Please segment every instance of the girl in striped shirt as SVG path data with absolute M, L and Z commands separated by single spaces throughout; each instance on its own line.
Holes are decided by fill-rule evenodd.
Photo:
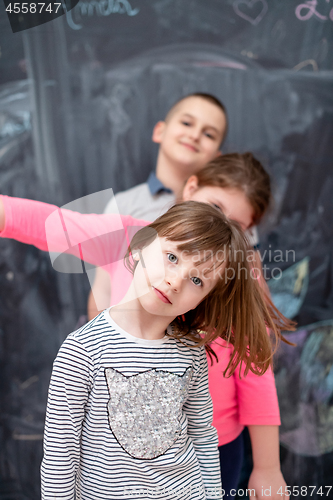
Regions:
M 118 500 L 127 498 L 204 500 L 222 498 L 216 430 L 212 427 L 212 407 L 208 389 L 207 364 L 204 346 L 211 352 L 209 344 L 220 336 L 235 347 L 227 368 L 231 375 L 241 363 L 247 371 L 262 373 L 270 366 L 272 350 L 266 324 L 276 338 L 281 338 L 280 329 L 292 329 L 287 320 L 265 301 L 257 280 L 251 278 L 251 267 L 247 260 L 247 243 L 238 225 L 207 204 L 190 201 L 176 205 L 157 220 L 136 233 L 126 255 L 126 263 L 134 276 L 130 288 L 120 303 L 104 311 L 89 323 L 67 337 L 56 358 L 50 383 L 44 441 L 44 456 L 42 466 L 42 499 Z

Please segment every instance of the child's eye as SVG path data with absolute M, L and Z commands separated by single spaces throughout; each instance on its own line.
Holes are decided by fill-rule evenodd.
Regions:
M 172 263 L 176 263 L 178 260 L 177 256 L 173 255 L 175 254 L 169 253 L 167 255 L 168 260 Z
M 191 279 L 193 283 L 197 286 L 202 286 L 202 280 L 200 278 L 196 277 L 192 277 Z
M 212 203 L 211 206 L 212 206 L 221 212 L 222 210 L 220 206 L 216 204 Z
M 206 136 L 207 137 L 211 139 L 215 140 L 214 134 L 213 136 L 211 133 L 206 132 L 205 134 Z
M 182 124 L 186 126 L 190 126 L 191 125 L 190 122 L 184 120 L 183 119 Z

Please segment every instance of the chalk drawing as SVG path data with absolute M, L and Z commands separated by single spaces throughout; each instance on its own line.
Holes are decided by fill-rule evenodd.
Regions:
M 333 413 L 332 409 L 333 383 L 333 320 L 328 320 L 303 327 L 295 332 L 288 334 L 288 340 L 295 343 L 296 347 L 281 344 L 276 360 L 275 380 L 278 394 L 281 417 L 280 439 L 281 443 L 295 454 L 313 457 L 318 457 L 333 451 Z
M 304 301 L 308 289 L 309 279 L 309 257 L 305 257 L 303 260 L 293 265 L 282 272 L 280 279 L 272 280 L 272 279 L 268 281 L 268 286 L 270 290 L 272 298 L 274 304 L 286 317 L 291 318 L 295 317 L 298 313 Z
M 268 6 L 266 0 L 235 0 L 233 4 L 233 8 L 236 14 L 240 17 L 251 23 L 254 26 L 258 25 L 268 11 Z
M 330 12 L 328 17 L 318 12 L 316 9 L 318 2 L 317 0 L 308 0 L 304 3 L 300 4 L 296 7 L 295 12 L 297 18 L 302 21 L 306 21 L 310 19 L 314 16 L 323 21 L 326 21 L 329 17 L 332 21 L 333 19 L 333 10 L 332 8 Z M 327 3 L 331 0 L 326 0 L 326 4 Z
M 258 55 L 253 53 L 253 52 L 245 50 L 242 50 L 241 53 L 242 55 L 246 56 L 251 59 L 258 59 Z
M 74 30 L 78 30 L 82 29 L 81 21 L 83 16 L 91 17 L 95 14 L 98 16 L 108 16 L 112 14 L 125 14 L 129 16 L 136 16 L 139 12 L 140 8 L 133 8 L 128 0 L 80 0 L 73 10 L 66 11 L 66 19 L 69 26 Z
M 311 66 L 315 72 L 319 70 L 317 62 L 313 59 L 308 59 L 297 64 L 293 69 L 296 71 L 298 71 L 303 68 L 307 66 Z
M 329 48 L 327 38 L 323 38 L 318 45 L 314 48 L 313 57 L 314 60 L 318 60 L 319 62 L 323 62 L 327 56 L 328 54 L 328 50 Z
M 272 36 L 275 40 L 276 43 L 281 43 L 286 36 L 287 31 L 285 22 L 281 19 L 277 21 L 272 30 Z

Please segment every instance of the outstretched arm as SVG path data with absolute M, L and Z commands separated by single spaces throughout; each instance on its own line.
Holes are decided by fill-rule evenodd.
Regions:
M 1 203 L 0 212 L 0 236 L 13 239 L 27 244 L 31 244 L 44 251 L 55 252 L 59 254 L 71 254 L 86 262 L 99 266 L 104 266 L 124 258 L 130 239 L 126 232 L 133 234 L 139 229 L 148 224 L 144 221 L 136 220 L 129 216 L 123 216 L 108 214 L 82 214 L 37 201 L 0 196 Z
M 97 268 L 96 273 L 95 280 L 89 295 L 88 302 L 88 319 L 89 321 L 99 314 L 99 312 L 106 308 L 110 306 L 111 294 L 111 289 L 110 276 L 105 270 L 101 268 Z
M 269 498 L 276 500 L 288 500 L 289 496 L 285 491 L 286 483 L 280 469 L 279 444 L 279 433 L 278 426 L 268 425 L 252 425 L 248 427 L 252 446 L 253 468 L 248 485 L 248 489 L 254 489 L 257 500 L 263 500 Z
M 0 231 L 4 231 L 3 230 L 5 226 L 5 211 L 3 202 L 0 196 Z

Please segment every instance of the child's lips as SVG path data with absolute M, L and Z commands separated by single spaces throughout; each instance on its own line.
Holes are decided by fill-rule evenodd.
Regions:
M 187 148 L 194 152 L 198 152 L 198 148 L 191 144 L 185 142 L 181 142 L 182 145 Z
M 165 303 L 167 303 L 171 304 L 171 302 L 165 294 L 156 288 L 154 287 L 152 287 L 155 293 L 160 299 L 161 300 Z

